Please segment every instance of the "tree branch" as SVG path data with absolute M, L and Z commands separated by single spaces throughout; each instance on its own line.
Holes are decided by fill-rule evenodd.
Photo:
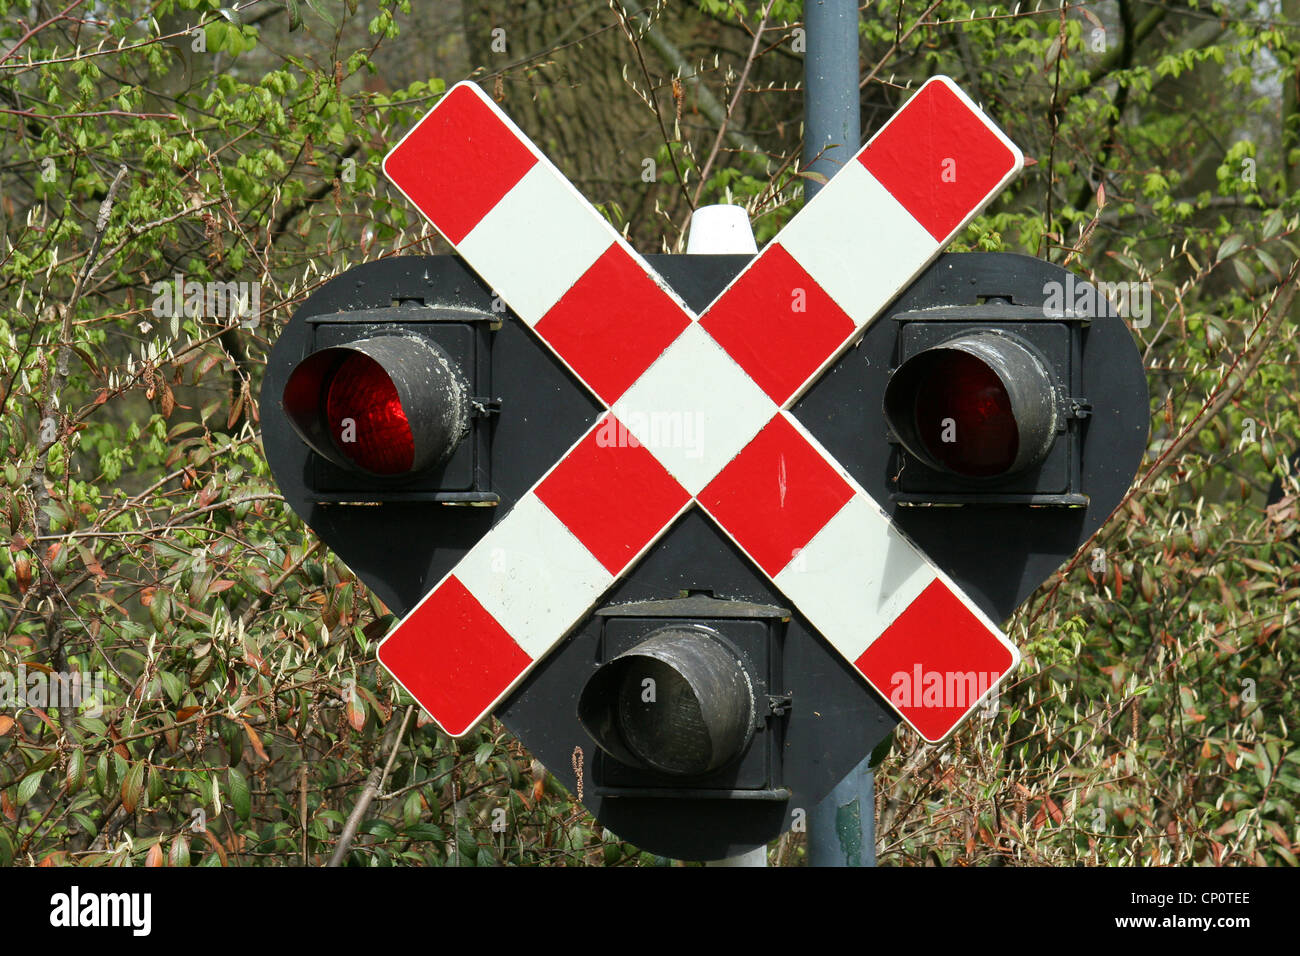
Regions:
M 60 396 L 66 382 L 72 357 L 73 317 L 86 283 L 94 269 L 102 242 L 108 226 L 117 191 L 127 175 L 127 166 L 121 165 L 100 207 L 90 248 L 69 300 L 64 308 L 60 333 L 60 346 L 49 380 L 39 426 L 37 457 L 29 482 L 34 508 L 33 518 L 37 540 L 49 534 L 50 522 L 47 507 L 50 497 L 45 480 L 50 451 L 60 438 L 55 417 L 60 403 Z M 46 637 L 57 671 L 65 671 L 61 645 L 55 633 L 53 604 L 46 619 Z M 56 586 L 51 573 L 37 551 L 38 563 L 42 569 L 37 606 Z M 64 707 L 61 711 L 65 731 L 70 731 L 71 714 Z
M 409 721 L 414 711 L 414 705 L 410 705 L 406 709 L 399 729 L 396 724 L 391 722 L 383 744 L 389 748 L 389 754 L 387 762 L 382 768 L 376 763 L 369 776 L 358 801 L 349 817 L 327 866 L 332 868 L 341 866 L 355 838 L 359 827 L 372 801 L 379 792 L 395 761 L 397 752 Z

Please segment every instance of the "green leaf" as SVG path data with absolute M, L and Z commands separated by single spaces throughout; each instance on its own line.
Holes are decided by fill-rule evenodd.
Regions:
M 164 779 L 162 774 L 155 771 L 148 774 L 147 783 L 148 801 L 151 806 L 156 806 L 158 802 L 164 794 L 166 781 Z
M 892 730 L 872 751 L 870 755 L 869 766 L 875 769 L 887 757 L 892 747 L 894 740 Z
M 1280 281 L 1282 277 L 1282 273 L 1276 261 L 1273 256 L 1261 248 L 1255 250 L 1256 256 L 1263 265 L 1267 271 Z
M 44 771 L 30 773 L 17 786 L 14 802 L 15 806 L 20 807 L 26 804 L 36 792 L 44 775 Z
M 1272 775 L 1272 767 L 1265 747 L 1262 743 L 1257 745 L 1254 754 L 1255 758 L 1255 766 L 1257 779 L 1261 787 L 1267 787 Z
M 101 755 L 96 764 L 95 777 L 95 785 L 96 791 L 102 795 L 106 794 L 110 786 L 110 756 L 106 753 Z
M 392 825 L 385 821 L 377 819 L 371 819 L 363 823 L 359 828 L 360 832 L 367 833 L 384 840 L 393 838 L 397 834 Z
M 1240 259 L 1234 259 L 1232 263 L 1238 279 L 1242 284 L 1248 288 L 1253 288 L 1254 284 L 1254 276 L 1252 272 L 1245 262 Z
M 1244 237 L 1239 234 L 1235 234 L 1226 238 L 1219 248 L 1216 257 L 1216 261 L 1223 261 L 1234 254 L 1244 246 Z
M 442 829 L 435 825 L 428 823 L 420 823 L 407 827 L 403 831 L 403 835 L 413 841 L 442 841 L 445 835 Z
M 242 774 L 235 768 L 231 767 L 228 773 L 228 782 L 231 804 L 239 818 L 246 821 L 250 817 L 251 807 L 251 797 L 248 783 Z
M 82 786 L 85 779 L 85 751 L 79 747 L 74 749 L 70 755 L 66 773 L 66 777 L 69 794 L 75 794 Z
M 412 791 L 404 802 L 403 809 L 403 822 L 408 831 L 410 827 L 416 825 L 423 811 L 421 803 L 420 795 L 417 791 Z

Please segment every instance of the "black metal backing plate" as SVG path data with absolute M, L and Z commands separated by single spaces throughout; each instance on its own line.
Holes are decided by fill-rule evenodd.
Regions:
M 428 306 L 489 310 L 493 294 L 466 266 L 453 257 L 404 257 L 365 264 L 329 282 L 296 313 L 272 351 L 263 388 L 262 418 L 266 453 L 287 501 L 396 614 L 404 615 L 592 423 L 599 407 L 524 325 L 507 313 L 492 345 L 493 394 L 504 399 L 493 439 L 493 488 L 503 499 L 500 508 L 452 508 L 422 504 L 351 507 L 310 505 L 306 492 L 307 452 L 277 408 L 285 376 L 309 349 L 306 315 L 388 306 L 394 299 L 423 299 Z M 1096 319 L 1088 333 L 1096 347 L 1085 345 L 1085 393 L 1094 400 L 1084 462 L 1085 486 L 1094 497 L 1089 509 L 893 509 L 897 523 L 995 619 L 1003 619 L 1065 560 L 1121 499 L 1141 458 L 1148 422 L 1122 410 L 1147 392 L 1138 353 L 1121 319 Z M 599 798 L 584 780 L 585 802 L 603 824 L 638 846 L 681 859 L 712 859 L 734 855 L 766 843 L 789 825 L 793 809 L 809 810 L 892 729 L 898 718 L 797 613 L 786 630 L 784 670 L 793 701 L 785 736 L 785 783 L 794 793 L 789 803 Z M 794 412 L 881 505 L 889 508 L 888 448 L 881 405 L 897 329 L 883 317 L 806 393 Z M 572 762 L 574 747 L 594 748 L 576 719 L 577 697 L 597 658 L 598 627 L 588 620 L 542 661 L 496 713 L 565 787 L 577 792 Z M 603 602 L 672 598 L 685 589 L 711 589 L 717 596 L 784 605 L 784 598 L 697 509 L 683 516 Z M 952 254 L 941 257 L 891 308 L 891 312 L 974 300 L 977 295 L 1006 295 L 1023 304 L 1042 303 L 1044 282 L 1062 279 L 1065 271 L 1027 256 Z M 745 256 L 649 256 L 652 263 L 692 308 L 704 308 L 749 259 Z

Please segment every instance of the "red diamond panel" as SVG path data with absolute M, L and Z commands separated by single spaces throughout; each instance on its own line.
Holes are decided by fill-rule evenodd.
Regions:
M 854 663 L 862 674 L 929 741 L 939 741 L 954 728 L 987 689 L 1012 667 L 1013 655 L 963 603 L 939 580 L 934 580 Z
M 625 250 L 613 243 L 534 328 L 606 404 L 612 405 L 642 374 L 689 323 L 688 316 Z
M 779 406 L 783 404 L 854 331 L 854 323 L 779 244 L 774 241 L 740 279 L 731 286 L 700 321 L 702 326 Z
M 698 496 L 698 500 L 768 574 L 774 578 L 854 494 L 851 487 L 783 416 L 778 414 Z
M 450 91 L 384 161 L 384 172 L 454 245 L 460 243 L 469 232 L 537 162 L 536 157 L 469 86 L 459 86 Z
M 454 575 L 449 577 L 395 629 L 379 650 L 380 660 L 448 733 L 456 735 L 468 730 L 471 724 L 533 661 Z
M 1012 152 L 970 107 L 942 82 L 931 82 L 915 95 L 871 141 L 858 158 L 868 170 L 936 240 L 944 241 L 1016 165 Z
M 685 504 L 690 496 L 646 448 L 642 447 L 613 415 L 606 415 L 594 430 L 561 461 L 537 486 L 534 493 L 613 575 L 618 575 L 627 565 Z

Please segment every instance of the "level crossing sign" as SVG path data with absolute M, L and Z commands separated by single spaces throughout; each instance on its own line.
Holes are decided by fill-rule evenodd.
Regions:
M 938 741 L 949 735 L 1019 662 L 1017 649 L 956 584 L 899 531 L 880 507 L 789 410 L 804 392 L 1024 165 L 1021 152 L 950 79 L 934 76 L 916 93 L 700 314 L 694 313 L 478 86 L 467 82 L 454 87 L 384 158 L 385 174 L 599 402 L 603 409 L 589 429 L 386 637 L 377 651 L 381 662 L 447 733 L 460 737 L 474 728 L 688 509 L 701 508 L 806 619 L 925 740 Z M 844 409 L 844 414 L 879 415 L 879 409 Z M 696 440 L 679 441 L 685 422 Z

